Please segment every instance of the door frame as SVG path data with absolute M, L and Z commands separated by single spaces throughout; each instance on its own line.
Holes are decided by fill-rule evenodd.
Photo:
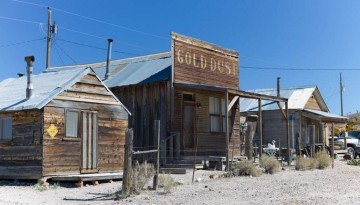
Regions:
M 80 115 L 80 119 L 81 125 L 80 123 L 81 129 L 80 127 L 81 145 L 80 143 L 81 149 L 80 147 L 81 152 L 80 165 L 80 172 L 83 173 L 96 173 L 99 171 L 98 168 L 98 119 L 98 112 L 94 111 L 85 110 L 81 110 Z M 91 120 L 92 124 L 92 128 L 91 126 L 92 132 L 92 137 L 93 142 L 95 137 L 95 143 L 96 141 L 95 150 L 96 157 L 95 169 L 94 167 L 90 168 L 90 169 L 86 167 L 86 168 L 83 167 L 84 161 L 84 145 L 83 145 L 85 137 L 84 136 L 84 125 L 85 121 L 83 115 L 86 114 L 91 114 L 92 118 Z M 93 160 L 94 146 L 93 144 L 91 150 L 91 154 L 92 160 Z M 86 125 L 88 129 L 89 128 L 89 124 L 87 123 Z M 91 164 L 92 167 L 94 162 L 92 161 Z M 96 119 L 94 119 L 94 116 L 96 116 Z M 96 132 L 94 136 L 94 131 Z M 89 150 L 90 149 L 86 150 L 89 151 Z

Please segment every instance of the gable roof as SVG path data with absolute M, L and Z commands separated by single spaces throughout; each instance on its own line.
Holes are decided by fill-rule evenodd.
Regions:
M 77 82 L 84 76 L 88 74 L 93 72 L 91 68 L 83 68 L 79 69 L 65 70 L 57 72 L 45 72 L 38 75 L 32 75 L 34 89 L 33 92 L 33 96 L 27 100 L 26 98 L 27 76 L 16 78 L 11 78 L 3 80 L 0 84 L 0 111 L 12 111 L 16 110 L 39 109 L 43 108 L 49 102 L 63 91 L 68 89 Z M 120 101 L 112 94 L 112 95 L 120 105 L 122 105 Z M 103 84 L 110 93 L 112 92 Z M 99 79 L 100 83 L 102 81 Z M 125 111 L 127 109 L 124 107 Z
M 305 109 L 306 104 L 313 95 L 317 101 L 322 111 L 329 112 L 329 110 L 324 100 L 323 99 L 317 86 L 299 86 L 301 87 L 285 88 L 280 89 L 280 93 L 281 97 L 288 98 L 288 109 Z M 241 98 L 240 101 L 240 106 L 241 112 L 252 111 L 258 111 L 258 101 L 253 99 Z M 276 102 L 266 100 L 262 100 L 262 110 L 275 110 L 279 109 L 279 108 Z M 277 89 L 272 88 L 270 89 L 261 89 L 250 91 L 251 92 L 273 96 L 277 96 Z M 284 104 L 281 105 L 285 108 Z
M 148 55 L 137 57 L 123 59 L 117 60 L 111 60 L 109 65 L 110 77 L 105 80 L 106 66 L 106 61 L 102 62 L 79 65 L 66 66 L 62 67 L 53 67 L 49 69 L 53 71 L 58 71 L 71 69 L 78 68 L 91 67 L 96 73 L 100 78 L 104 79 L 103 82 L 109 87 L 113 87 L 145 83 L 167 80 L 171 78 L 171 67 L 172 63 L 171 52 L 165 52 L 161 53 Z

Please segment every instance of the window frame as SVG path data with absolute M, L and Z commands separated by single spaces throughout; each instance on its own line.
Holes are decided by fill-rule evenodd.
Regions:
M 81 140 L 80 129 L 79 131 L 79 126 L 81 126 L 81 115 L 82 111 L 81 110 L 71 109 L 66 109 L 65 112 L 64 121 L 65 127 L 65 131 L 63 140 L 72 141 L 79 141 Z M 67 121 L 67 117 L 69 112 L 73 112 L 77 113 L 77 124 L 76 137 L 72 136 L 68 136 L 67 130 L 68 131 Z
M 13 125 L 13 117 L 9 116 L 3 116 L 5 117 L 0 117 L 0 142 L 3 143 L 8 143 L 12 141 L 13 137 L 13 131 L 12 133 Z M 4 125 L 5 120 L 10 120 L 10 124 L 9 124 L 10 126 L 5 128 L 10 129 L 9 131 L 10 133 L 10 138 L 8 139 L 4 139 L 5 132 Z
M 210 133 L 226 133 L 226 123 L 225 119 L 226 117 L 226 113 L 227 107 L 225 103 L 225 98 L 223 98 L 219 96 L 209 96 L 209 105 L 210 125 Z M 218 123 L 219 130 L 217 131 L 213 131 L 213 120 L 212 122 L 213 117 L 217 117 L 219 125 Z M 212 107 L 215 106 L 216 106 L 214 102 L 214 105 L 212 105 L 211 100 L 211 98 L 217 99 L 218 101 L 217 109 L 216 107 L 215 110 L 218 110 L 218 113 L 212 113 Z M 232 133 L 232 109 L 229 112 L 228 119 L 229 117 L 229 133 Z

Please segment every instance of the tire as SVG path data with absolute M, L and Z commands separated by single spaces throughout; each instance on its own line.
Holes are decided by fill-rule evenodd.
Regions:
M 351 159 L 355 159 L 356 155 L 355 151 L 353 147 L 348 147 L 347 149 L 347 153 L 353 158 Z

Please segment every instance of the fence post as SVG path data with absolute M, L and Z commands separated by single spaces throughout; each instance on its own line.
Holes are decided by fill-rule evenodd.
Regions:
M 156 168 L 156 172 L 154 176 L 153 183 L 153 189 L 156 190 L 157 190 L 158 186 L 158 181 L 160 158 L 159 160 L 160 156 L 160 120 L 155 120 L 155 124 L 154 122 L 155 128 L 155 135 L 157 138 L 157 157 Z
M 124 166 L 123 179 L 122 188 L 122 192 L 125 196 L 129 196 L 130 195 L 131 185 L 131 179 L 132 165 L 132 161 L 133 141 L 133 130 L 131 129 L 127 129 L 126 133 L 125 142 L 125 149 Z

